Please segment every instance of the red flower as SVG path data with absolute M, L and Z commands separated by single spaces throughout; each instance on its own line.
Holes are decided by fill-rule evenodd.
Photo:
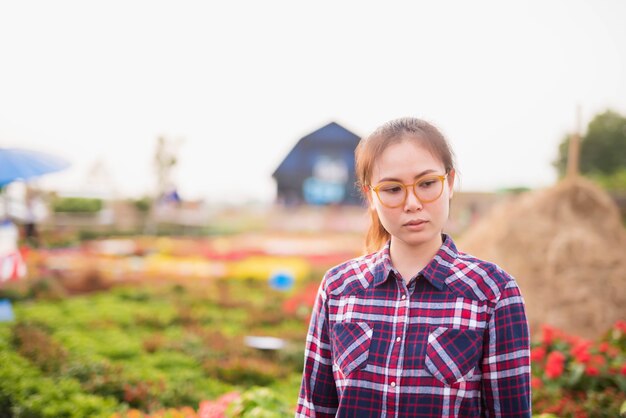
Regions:
M 585 369 L 585 373 L 589 376 L 598 376 L 600 373 L 598 368 L 594 366 L 590 365 L 587 365 Z
M 534 389 L 541 389 L 543 386 L 543 381 L 538 377 L 532 377 L 531 382 L 531 387 Z
M 608 342 L 603 342 L 599 344 L 598 348 L 599 352 L 604 353 L 606 353 L 609 349 L 610 346 Z
M 548 355 L 547 360 L 545 372 L 548 377 L 553 379 L 561 376 L 564 370 L 565 355 L 559 351 L 553 351 Z
M 223 418 L 228 407 L 230 403 L 237 399 L 240 395 L 236 392 L 230 392 L 223 395 L 216 400 L 212 401 L 202 401 L 199 406 L 198 415 L 199 418 Z
M 620 372 L 621 372 L 621 374 L 626 376 L 626 363 L 625 363 L 623 364 L 622 364 Z
M 546 355 L 546 351 L 545 347 L 539 346 L 540 347 L 536 347 L 531 350 L 531 361 L 534 362 L 539 362 L 543 361 Z
M 596 366 L 601 367 L 605 365 L 606 364 L 606 360 L 604 356 L 600 355 L 593 355 L 591 359 L 591 363 Z
M 619 331 L 623 333 L 626 333 L 626 321 L 622 320 L 617 320 L 614 326 L 614 329 Z
M 300 299 L 292 297 L 290 298 L 285 300 L 283 304 L 283 311 L 288 314 L 295 314 L 300 303 Z
M 600 370 L 606 365 L 606 358 L 602 355 L 594 355 L 590 357 L 590 358 L 585 368 L 585 373 L 589 376 L 597 376 L 600 374 Z
M 590 360 L 591 356 L 589 349 L 591 347 L 592 343 L 586 340 L 580 339 L 572 348 L 571 352 L 574 358 L 579 362 L 585 364 Z
M 567 335 L 565 334 L 561 336 L 563 339 L 571 345 L 574 346 L 584 341 L 584 339 L 578 336 L 574 335 Z
M 614 347 L 615 346 L 610 346 L 607 351 L 607 355 L 610 357 L 614 357 L 618 355 L 619 353 L 619 352 L 618 348 Z
M 546 345 L 550 345 L 557 337 L 558 330 L 550 325 L 544 324 L 542 326 L 542 342 Z

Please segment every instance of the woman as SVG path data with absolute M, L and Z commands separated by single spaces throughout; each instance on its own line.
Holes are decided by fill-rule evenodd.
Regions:
M 435 127 L 419 119 L 405 118 L 388 122 L 359 143 L 356 152 L 357 177 L 372 214 L 366 242 L 370 254 L 339 265 L 326 272 L 319 289 L 307 339 L 303 378 L 296 417 L 527 417 L 531 417 L 529 335 L 523 300 L 515 280 L 496 265 L 458 251 L 450 236 L 441 233 L 449 213 L 455 175 L 452 152 L 446 140 Z

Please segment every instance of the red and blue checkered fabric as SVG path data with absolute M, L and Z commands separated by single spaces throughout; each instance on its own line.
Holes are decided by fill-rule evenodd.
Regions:
M 417 276 L 405 282 L 391 264 L 388 244 L 379 252 L 349 261 L 328 271 L 320 286 L 307 337 L 304 370 L 296 417 L 531 417 L 529 332 L 523 300 L 515 280 L 496 265 L 457 251 L 452 239 L 445 235 L 443 244 L 433 259 Z

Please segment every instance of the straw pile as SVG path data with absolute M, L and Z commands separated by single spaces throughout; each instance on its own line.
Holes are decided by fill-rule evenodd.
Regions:
M 510 199 L 495 208 L 465 234 L 459 245 L 463 251 L 498 264 L 516 278 L 525 300 L 532 334 L 536 336 L 541 324 L 550 324 L 571 333 L 587 337 L 597 337 L 609 329 L 617 319 L 626 319 L 626 231 L 622 225 L 618 209 L 608 194 L 584 178 L 563 181 L 550 189 L 527 193 Z

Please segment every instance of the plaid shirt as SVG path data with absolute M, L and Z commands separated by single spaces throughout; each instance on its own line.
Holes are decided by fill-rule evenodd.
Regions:
M 457 251 L 451 238 L 445 235 L 443 245 L 428 265 L 407 284 L 390 263 L 389 242 L 381 251 L 346 262 L 328 271 L 321 284 L 313 312 L 306 345 L 304 372 L 295 417 L 531 417 L 529 332 L 523 300 L 515 280 L 497 266 Z

